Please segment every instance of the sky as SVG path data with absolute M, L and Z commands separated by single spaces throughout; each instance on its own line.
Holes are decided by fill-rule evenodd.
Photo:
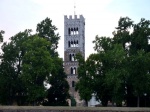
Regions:
M 23 31 L 26 29 L 32 29 L 34 34 L 36 30 L 36 25 L 46 18 L 47 17 L 48 17 L 52 20 L 52 24 L 56 26 L 58 28 L 57 32 L 58 32 L 61 38 L 60 39 L 58 49 L 59 56 L 62 58 L 64 57 L 64 15 L 74 15 L 74 11 L 77 16 L 82 15 L 83 15 L 85 19 L 85 55 L 86 59 L 91 53 L 94 53 L 94 48 L 93 50 L 94 45 L 92 42 L 95 38 L 96 35 L 100 36 L 112 37 L 112 33 L 115 29 L 116 26 L 117 28 L 119 18 L 128 16 L 130 18 L 136 23 L 140 21 L 141 18 L 146 18 L 144 19 L 150 20 L 150 0 L 0 0 L 0 30 L 4 30 L 5 32 L 4 37 L 4 41 L 9 41 L 9 38 L 14 35 L 21 31 Z M 73 7 L 75 6 L 76 8 Z

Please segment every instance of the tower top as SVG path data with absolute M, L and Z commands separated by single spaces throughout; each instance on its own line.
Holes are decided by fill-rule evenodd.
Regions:
M 84 21 L 84 19 L 83 15 L 79 15 L 79 17 L 76 16 L 78 15 L 74 15 L 74 19 L 72 16 L 73 15 L 69 15 L 69 17 L 66 15 L 64 15 L 64 20 L 73 20 L 73 19 L 79 20 L 79 19 Z

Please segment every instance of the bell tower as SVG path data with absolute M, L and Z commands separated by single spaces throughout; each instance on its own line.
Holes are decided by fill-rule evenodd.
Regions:
M 78 92 L 75 91 L 75 85 L 78 80 L 78 72 L 77 74 L 78 63 L 76 59 L 75 60 L 75 55 L 80 52 L 84 58 L 85 56 L 85 20 L 83 16 L 81 14 L 78 19 L 76 14 L 75 16 L 74 14 L 74 19 L 70 14 L 69 18 L 66 16 L 64 16 L 64 68 L 65 72 L 67 75 L 67 80 L 69 84 L 70 88 L 69 92 L 71 96 L 75 98 L 76 101 L 78 106 L 81 105 L 82 105 L 80 99 Z

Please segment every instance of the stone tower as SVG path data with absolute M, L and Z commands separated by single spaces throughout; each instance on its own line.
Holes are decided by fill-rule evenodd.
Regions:
M 75 91 L 75 85 L 78 80 L 78 72 L 77 74 L 78 63 L 76 59 L 75 61 L 75 55 L 80 52 L 83 56 L 84 58 L 85 56 L 85 20 L 83 16 L 81 14 L 79 18 L 77 18 L 77 15 L 74 15 L 74 19 L 72 16 L 69 16 L 69 18 L 66 16 L 64 16 L 64 68 L 65 72 L 67 75 L 67 80 L 69 84 L 70 88 L 69 92 L 71 96 L 75 98 L 76 101 L 78 106 L 82 105 L 82 101 L 81 103 L 80 98 L 78 92 Z

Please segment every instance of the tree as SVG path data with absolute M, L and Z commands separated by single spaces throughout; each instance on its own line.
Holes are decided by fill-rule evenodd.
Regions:
M 1 101 L 0 103 L 3 104 L 7 105 L 11 105 L 14 103 L 12 102 L 17 102 L 19 106 L 20 105 L 23 104 L 25 101 L 24 97 L 25 91 L 24 85 L 21 80 L 20 78 L 22 66 L 22 59 L 25 52 L 23 46 L 22 48 L 22 43 L 27 39 L 30 34 L 31 30 L 26 30 L 23 32 L 21 32 L 10 38 L 11 42 L 9 43 L 3 43 L 2 48 L 3 53 L 1 57 L 1 63 L 0 68 L 1 70 L 0 75 L 1 79 L 0 77 L 1 82 L 0 86 L 1 90 L 0 88 L 1 93 L 0 97 Z
M 107 103 L 110 98 L 111 93 L 110 92 L 110 88 L 108 88 L 107 84 L 105 82 L 105 76 L 106 78 L 104 67 L 103 69 L 102 58 L 100 55 L 101 54 L 91 54 L 86 61 L 87 66 L 87 70 L 88 74 L 91 78 L 90 85 L 93 85 L 91 86 L 93 91 L 93 92 L 96 96 L 97 101 L 101 101 L 103 106 L 107 106 Z
M 130 18 L 126 17 L 124 18 L 120 18 L 119 23 L 123 23 L 122 24 L 118 24 L 117 30 L 118 30 L 116 34 L 114 36 L 114 41 L 115 43 L 119 43 L 123 45 L 124 49 L 126 52 L 127 57 L 126 58 L 128 61 L 127 65 L 126 70 L 129 74 L 127 80 L 126 79 L 127 97 L 127 106 L 129 106 L 134 105 L 133 101 L 135 100 L 132 98 L 136 96 L 137 98 L 137 106 L 140 106 L 140 97 L 142 97 L 144 93 L 142 92 L 147 91 L 147 89 L 145 88 L 149 87 L 148 80 L 146 80 L 147 79 L 149 79 L 149 75 L 147 75 L 147 74 L 149 70 L 148 66 L 149 58 L 147 58 L 148 53 L 149 55 L 150 47 L 149 43 L 150 27 L 149 29 L 150 22 L 149 20 L 141 19 L 141 21 L 137 24 L 133 24 L 133 22 Z M 147 84 L 141 83 L 143 84 L 139 83 L 141 80 L 142 79 L 144 80 L 144 82 Z M 130 32 L 130 28 L 134 29 L 132 30 L 134 31 Z M 130 99 L 132 99 L 132 102 L 133 103 L 130 103 L 131 101 Z M 139 58 L 139 54 L 140 55 L 141 58 Z M 141 56 L 143 56 L 143 60 L 142 57 Z M 143 78 L 147 78 L 145 79 L 143 79 Z M 142 68 L 140 69 L 137 68 Z M 142 59 L 142 61 L 140 60 Z M 146 58 L 146 62 L 145 60 Z M 140 90 L 139 88 L 140 86 Z M 138 91 L 138 95 L 137 93 Z M 143 90 L 144 88 L 144 91 Z
M 96 36 L 95 40 L 93 41 L 94 45 L 95 43 L 94 50 L 98 52 L 89 56 L 86 62 L 86 71 L 88 71 L 89 76 L 93 79 L 91 83 L 92 87 L 93 88 L 89 88 L 93 91 L 92 92 L 96 93 L 96 97 L 102 101 L 102 104 L 106 106 L 108 100 L 112 100 L 112 101 L 116 102 L 117 106 L 121 106 L 124 99 L 127 103 L 127 106 L 135 106 L 136 103 L 139 107 L 141 102 L 139 98 L 142 98 L 145 92 L 149 97 L 149 92 L 150 92 L 148 88 L 150 87 L 149 82 L 150 77 L 149 72 L 150 71 L 149 66 L 149 57 L 150 43 L 149 45 L 150 38 L 149 40 L 150 31 L 149 24 L 150 26 L 150 21 L 143 19 L 137 24 L 133 24 L 133 22 L 130 18 L 126 17 L 124 18 L 120 18 L 116 31 L 113 32 L 113 38 L 105 37 L 100 37 Z M 138 83 L 142 81 L 144 81 L 144 83 Z M 137 100 L 134 99 L 137 97 Z M 133 29 L 133 31 L 130 30 Z
M 57 57 L 53 58 L 53 61 L 54 65 L 50 75 L 50 77 L 48 81 L 49 85 L 50 83 L 50 88 L 46 91 L 48 92 L 47 97 L 47 101 L 44 102 L 44 105 L 59 106 L 68 106 L 68 104 L 67 100 L 70 96 L 69 95 L 69 86 L 67 81 L 66 80 L 66 74 L 64 72 L 63 67 L 63 63 L 62 59 L 61 59 Z
M 138 51 L 138 54 L 130 57 L 131 61 L 130 62 L 130 80 L 132 81 L 133 93 L 136 97 L 137 95 L 137 105 L 139 108 L 140 104 L 140 97 L 142 97 L 145 93 L 149 93 L 150 92 L 149 89 L 150 85 L 149 83 L 150 75 L 148 71 L 149 69 L 149 54 L 147 54 L 143 51 Z
M 111 89 L 112 87 L 112 101 L 116 102 L 117 107 L 118 106 L 122 106 L 122 101 L 125 100 L 125 94 L 126 94 L 125 92 L 126 82 L 128 75 L 128 71 L 126 69 L 126 52 L 124 50 L 122 45 L 116 44 L 115 44 L 112 50 L 109 50 L 105 55 L 105 59 L 108 60 L 109 66 L 107 67 L 106 78 L 106 82 Z
M 85 62 L 83 57 L 80 53 L 76 55 L 76 58 L 79 63 L 79 66 L 77 70 L 78 70 L 78 78 L 79 80 L 76 85 L 75 89 L 78 90 L 80 95 L 81 99 L 85 100 L 85 101 L 86 104 L 84 105 L 88 106 L 88 102 L 91 98 L 92 92 L 92 88 L 91 90 L 90 86 L 91 88 L 90 81 L 92 81 L 88 74 L 86 70 L 87 70 L 86 67 L 86 62 Z
M 48 82 L 52 85 L 51 86 L 48 90 L 48 94 L 47 99 L 48 97 L 48 102 L 45 102 L 44 105 L 60 105 L 65 106 L 63 105 L 68 105 L 66 101 L 69 96 L 69 86 L 66 80 L 66 74 L 64 72 L 63 65 L 63 61 L 58 56 L 58 52 L 56 51 L 58 47 L 58 42 L 60 38 L 59 34 L 57 33 L 56 32 L 57 28 L 53 25 L 52 24 L 52 20 L 49 19 L 51 18 L 47 18 L 37 25 L 37 29 L 36 29 L 38 36 L 44 38 L 49 42 L 50 42 L 50 46 L 47 47 L 47 49 L 49 49 L 50 54 L 53 59 L 53 69 L 51 73 L 51 77 Z M 62 93 L 64 94 L 59 94 Z M 56 100 L 57 98 L 57 102 Z
M 45 20 L 41 21 L 42 22 L 37 24 L 37 29 L 36 30 L 39 37 L 46 38 L 51 44 L 51 46 L 49 48 L 50 51 L 52 56 L 58 56 L 58 52 L 57 54 L 56 50 L 58 47 L 58 42 L 60 38 L 59 34 L 57 33 L 56 32 L 57 29 L 56 26 L 52 25 L 52 20 L 51 19 L 47 17 Z
M 31 104 L 36 105 L 43 104 L 46 98 L 47 99 L 51 102 L 53 98 L 57 98 L 58 100 L 56 105 L 67 105 L 66 99 L 70 96 L 68 92 L 69 88 L 68 84 L 66 80 L 66 75 L 64 72 L 62 58 L 61 60 L 58 56 L 58 52 L 56 51 L 58 43 L 59 38 L 60 38 L 58 34 L 55 34 L 56 27 L 51 24 L 52 21 L 48 18 L 47 18 L 41 22 L 42 23 L 37 25 L 37 34 L 31 35 L 31 30 L 25 30 L 24 32 L 20 32 L 14 36 L 10 38 L 10 42 L 6 43 L 7 42 L 3 43 L 2 48 L 3 53 L 1 57 L 1 61 L 0 68 L 1 69 L 0 76 L 0 104 L 5 105 L 11 105 L 15 102 L 19 105 L 27 105 Z M 45 82 L 52 86 L 50 87 L 52 88 L 46 88 L 44 84 Z M 48 95 L 54 93 L 52 97 Z M 0 34 L 1 38 L 3 32 L 0 33 Z M 57 93 L 57 91 L 59 93 L 59 97 Z
M 22 73 L 21 77 L 25 85 L 25 88 L 27 88 L 28 101 L 31 102 L 32 102 L 37 105 L 41 104 L 41 103 L 46 96 L 46 89 L 44 86 L 44 80 L 45 82 L 46 78 L 49 78 L 49 76 L 53 68 L 53 66 L 52 59 L 48 50 L 47 47 L 50 46 L 50 43 L 45 39 L 39 37 L 35 35 L 36 36 L 29 37 L 23 44 L 25 51 L 25 55 L 23 56 L 22 65 Z

